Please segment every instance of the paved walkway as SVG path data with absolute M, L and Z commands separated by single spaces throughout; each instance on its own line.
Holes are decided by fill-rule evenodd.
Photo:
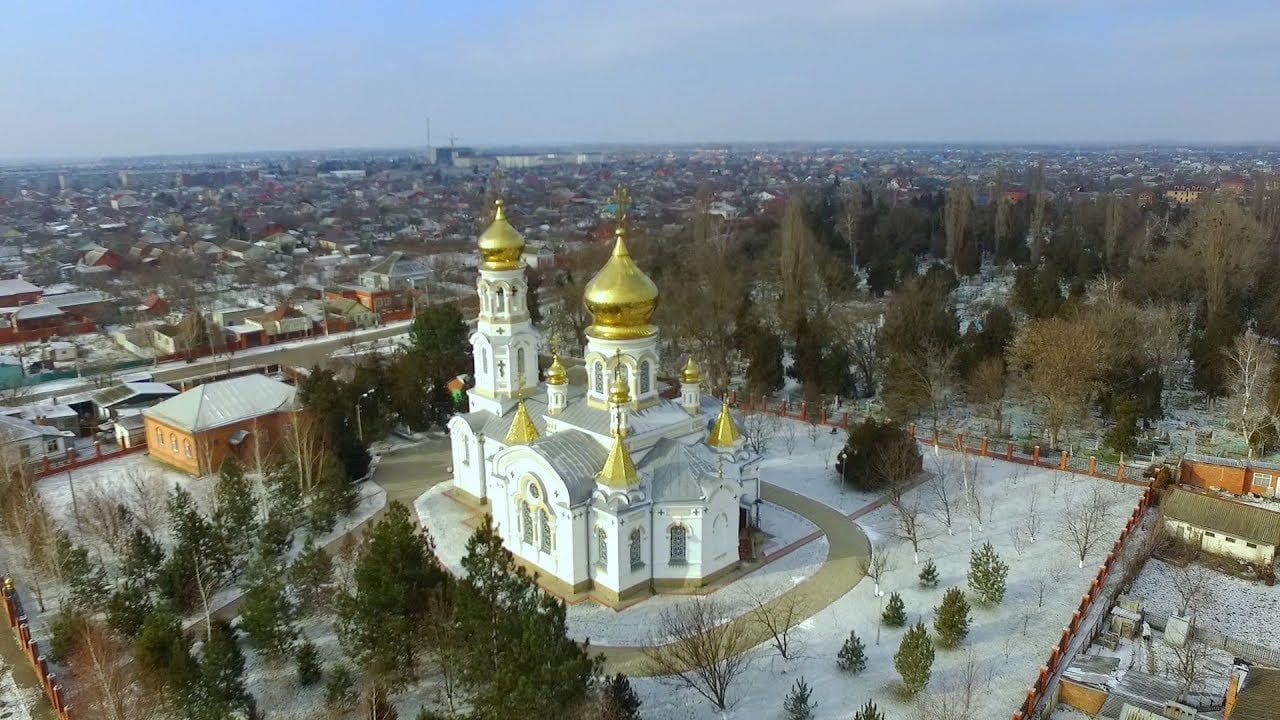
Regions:
M 820 530 L 792 545 L 797 547 L 822 535 L 828 538 L 828 556 L 817 572 L 767 604 L 766 609 L 775 607 L 784 602 L 796 602 L 795 624 L 799 624 L 830 605 L 851 590 L 864 576 L 861 563 L 871 554 L 869 539 L 853 521 L 879 507 L 884 500 L 875 501 L 847 516 L 826 505 L 788 490 L 763 482 L 763 499 L 803 516 L 818 526 Z M 606 671 L 610 674 L 620 672 L 633 676 L 648 676 L 653 674 L 641 647 L 592 646 L 591 651 L 604 654 Z M 752 647 L 770 639 L 770 633 L 748 613 L 728 622 L 742 625 Z

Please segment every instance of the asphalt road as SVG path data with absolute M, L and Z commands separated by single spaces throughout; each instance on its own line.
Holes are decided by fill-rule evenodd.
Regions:
M 152 374 L 155 381 L 170 383 L 218 371 L 262 364 L 277 364 L 301 367 L 310 367 L 317 364 L 324 365 L 330 354 L 350 344 L 367 342 L 405 333 L 408 329 L 408 323 L 396 323 L 367 330 L 318 337 L 304 341 L 299 341 L 271 350 L 255 350 L 210 358 L 202 358 L 191 363 L 168 363 L 155 369 L 137 368 L 116 373 L 117 376 L 148 372 Z M 28 401 L 67 396 L 103 387 L 89 380 L 73 386 L 58 384 L 56 389 L 42 390 L 40 385 L 33 386 L 30 392 L 22 398 Z

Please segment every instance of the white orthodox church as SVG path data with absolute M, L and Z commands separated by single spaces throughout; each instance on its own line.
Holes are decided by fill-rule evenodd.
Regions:
M 541 384 L 538 378 L 539 337 L 527 314 L 523 239 L 505 217 L 499 200 L 495 220 L 479 239 L 479 319 L 473 338 L 475 386 L 469 392 L 470 411 L 450 419 L 454 487 L 487 507 L 507 548 L 568 593 L 587 593 L 609 604 L 646 594 L 701 586 L 738 566 L 741 542 L 759 496 L 758 457 L 748 450 L 727 405 L 701 395 L 699 374 L 691 358 L 682 371 L 679 400 L 660 397 L 658 382 L 658 329 L 649 323 L 658 299 L 657 288 L 629 257 L 620 220 L 613 255 L 587 286 L 583 300 L 592 317 L 585 354 L 586 386 L 570 385 L 564 365 L 556 354 Z

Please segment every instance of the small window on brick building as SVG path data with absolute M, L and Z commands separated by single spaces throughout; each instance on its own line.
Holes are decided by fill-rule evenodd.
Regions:
M 1232 544 L 1236 543 L 1236 539 L 1231 537 L 1224 537 L 1224 540 L 1228 543 L 1232 543 Z
M 1204 533 L 1206 537 L 1216 537 L 1215 533 L 1211 531 L 1207 531 Z
M 1246 542 L 1246 544 L 1247 548 L 1251 549 L 1255 549 L 1257 548 L 1257 544 L 1252 542 Z

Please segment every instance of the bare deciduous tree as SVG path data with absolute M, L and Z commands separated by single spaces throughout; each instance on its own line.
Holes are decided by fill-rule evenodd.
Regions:
M 87 536 L 110 548 L 116 552 L 121 552 L 128 533 L 132 527 L 133 518 L 132 513 L 115 495 L 96 484 L 92 484 L 82 492 L 79 502 L 81 513 L 80 530 Z
M 1200 610 L 1210 606 L 1213 598 L 1213 586 L 1215 582 L 1215 574 L 1198 562 L 1200 552 L 1191 545 L 1183 545 L 1167 565 L 1175 592 L 1179 600 L 1178 614 L 1194 621 Z
M 978 532 L 982 532 L 982 495 L 978 481 L 977 464 L 976 457 L 961 448 L 958 457 L 957 463 L 960 473 L 966 513 L 969 519 L 969 527 L 970 539 L 972 542 L 975 525 Z
M 1023 528 L 1026 532 L 1030 540 L 1030 542 L 1034 544 L 1041 528 L 1043 519 L 1039 504 L 1040 502 L 1039 489 L 1032 491 L 1029 496 L 1026 510 L 1023 520 Z
M 783 592 L 772 598 L 767 591 L 748 591 L 752 605 L 751 616 L 767 632 L 773 647 L 784 660 L 794 658 L 797 651 L 791 632 L 803 617 L 800 594 L 793 592 Z
M 785 449 L 786 447 L 788 458 L 794 454 L 798 438 L 798 431 L 794 422 L 785 422 L 782 434 Z
M 933 460 L 935 478 L 928 485 L 930 494 L 934 501 L 930 508 L 930 514 L 937 520 L 944 525 L 949 535 L 953 535 L 952 485 L 954 481 L 954 464 L 949 456 L 935 456 Z
M 140 525 L 153 535 L 165 524 L 167 512 L 168 485 L 158 471 L 153 468 L 131 467 L 127 472 L 127 482 L 125 486 L 125 502 Z
M 859 570 L 866 576 L 872 578 L 874 585 L 874 595 L 878 597 L 882 595 L 880 588 L 880 583 L 883 577 L 895 567 L 891 551 L 887 548 L 883 548 L 877 551 L 873 548 L 871 554 L 867 557 L 859 559 Z
M 1171 647 L 1173 659 L 1167 662 L 1165 671 L 1181 680 L 1183 684 L 1183 692 L 1190 692 L 1195 684 L 1202 676 L 1206 662 L 1212 654 L 1209 646 L 1194 639 L 1194 625 L 1191 636 L 1179 647 Z
M 696 692 L 722 711 L 729 707 L 729 692 L 734 682 L 748 667 L 749 659 L 746 655 L 752 644 L 748 623 L 728 620 L 727 614 L 714 599 L 698 597 L 664 610 L 658 624 L 657 632 L 651 643 L 642 650 L 652 671 Z
M 879 474 L 888 480 L 885 498 L 897 513 L 896 534 L 911 544 L 913 552 L 913 562 L 918 565 L 920 544 L 926 539 L 921 523 L 923 507 L 919 494 L 910 493 L 919 470 L 919 455 L 914 443 L 897 443 L 876 453 L 876 463 Z
M 1272 415 L 1266 401 L 1266 395 L 1275 361 L 1275 352 L 1268 343 L 1251 331 L 1236 339 L 1230 351 L 1226 353 L 1230 392 L 1228 403 L 1231 424 L 1243 435 L 1250 458 L 1258 444 L 1259 433 L 1272 424 Z
M 164 717 L 162 703 L 158 695 L 144 691 L 143 686 L 135 671 L 128 645 L 95 619 L 83 621 L 74 637 L 67 664 L 74 682 L 68 684 L 72 691 L 71 702 L 82 714 L 105 720 L 157 720 Z
M 939 687 L 918 697 L 913 708 L 915 720 L 978 720 L 978 699 L 989 691 L 994 678 L 995 666 L 979 663 L 974 648 L 967 648 L 964 660 L 957 673 L 947 683 L 935 683 Z
M 1037 608 L 1042 608 L 1045 598 L 1047 590 L 1062 582 L 1065 577 L 1065 567 L 1060 558 L 1054 560 L 1051 564 L 1046 567 L 1042 567 L 1040 572 L 1036 577 L 1036 585 L 1038 593 L 1037 598 Z
M 1097 483 L 1094 483 L 1087 498 L 1082 502 L 1071 503 L 1059 520 L 1058 528 L 1059 538 L 1073 550 L 1078 559 L 1078 567 L 1083 568 L 1084 561 L 1103 538 L 1106 523 L 1109 513 L 1109 498 L 1102 492 Z
M 765 454 L 777 435 L 782 421 L 778 415 L 767 411 L 755 410 L 745 414 L 743 418 L 743 433 L 748 446 L 758 454 Z

